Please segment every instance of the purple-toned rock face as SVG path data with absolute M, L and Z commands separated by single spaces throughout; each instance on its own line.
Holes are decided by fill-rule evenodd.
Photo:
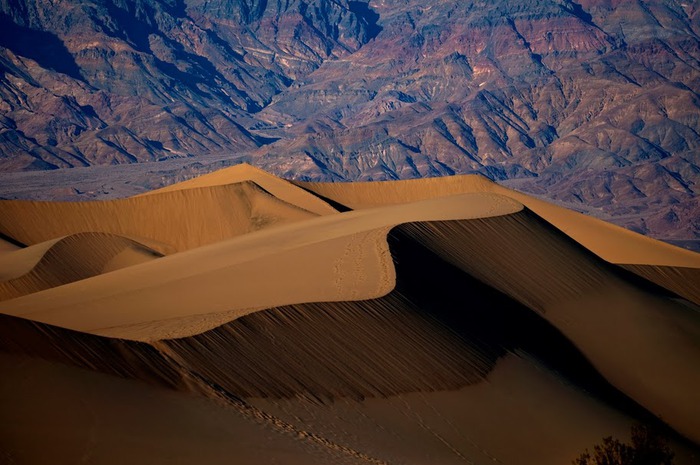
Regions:
M 449 1 L 385 0 L 372 1 L 144 0 L 4 1 L 0 6 L 0 171 L 25 170 L 122 163 L 199 155 L 249 152 L 251 162 L 284 176 L 323 180 L 376 180 L 479 172 L 495 180 L 520 178 L 514 186 L 559 201 L 602 209 L 626 226 L 661 238 L 700 239 L 697 193 L 700 169 L 700 9 L 697 3 L 668 0 L 589 0 Z
M 112 0 L 48 2 L 38 0 L 26 2 L 4 2 L 0 7 L 0 65 L 3 71 L 1 97 L 4 132 L 0 144 L 0 170 L 21 170 L 131 162 L 256 148 L 267 141 L 246 129 L 256 124 L 251 115 L 268 105 L 274 95 L 318 67 L 325 60 L 352 53 L 370 38 L 370 28 L 363 15 L 345 2 L 298 1 L 278 6 L 230 1 L 193 1 L 189 4 L 165 1 L 116 1 Z

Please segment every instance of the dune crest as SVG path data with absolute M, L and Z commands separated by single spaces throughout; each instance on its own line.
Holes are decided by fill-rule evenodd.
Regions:
M 235 184 L 242 182 L 253 182 L 273 196 L 288 203 L 318 215 L 323 215 L 337 213 L 335 209 L 321 199 L 290 182 L 277 177 L 246 163 L 233 166 L 196 177 L 192 179 L 147 192 L 135 197 L 151 195 L 179 190 Z
M 693 267 L 700 268 L 700 255 L 641 235 L 592 217 L 587 216 L 498 185 L 479 175 L 456 175 L 448 177 L 395 181 L 343 183 L 319 183 L 295 182 L 300 186 L 323 197 L 353 209 L 369 208 L 378 205 L 406 203 L 429 198 L 437 198 L 462 193 L 489 192 L 507 196 L 523 204 L 588 249 L 607 261 L 620 264 L 638 264 Z

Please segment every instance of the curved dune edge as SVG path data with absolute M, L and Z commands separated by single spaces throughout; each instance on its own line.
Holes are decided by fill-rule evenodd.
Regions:
M 335 209 L 315 195 L 311 194 L 290 182 L 270 174 L 246 163 L 218 170 L 211 173 L 199 176 L 192 179 L 147 192 L 135 197 L 146 196 L 179 190 L 226 185 L 249 181 L 253 182 L 275 197 L 281 200 L 318 215 L 324 215 L 338 213 Z
M 0 301 L 6 300 L 37 292 L 119 269 L 137 265 L 163 256 L 144 244 L 129 238 L 102 233 L 80 233 L 28 247 L 0 257 Z
M 130 327 L 137 328 L 138 340 L 148 340 L 192 335 L 210 328 L 211 314 L 223 312 L 234 318 L 258 309 L 303 302 L 332 301 L 371 299 L 387 294 L 395 285 L 395 272 L 386 241 L 386 233 L 397 224 L 412 221 L 429 221 L 458 218 L 468 219 L 511 214 L 522 210 L 522 205 L 508 198 L 493 194 L 467 194 L 445 199 L 429 200 L 408 205 L 386 207 L 319 217 L 242 236 L 164 257 L 158 260 L 3 302 L 0 309 L 4 313 L 73 329 L 131 339 Z M 191 324 L 185 325 L 173 319 L 186 317 Z M 143 324 L 151 324 L 150 332 L 143 330 Z M 195 321 L 198 315 L 203 316 L 202 323 Z
M 700 268 L 700 255 L 647 237 L 598 219 L 575 212 L 501 186 L 479 175 L 456 175 L 447 177 L 394 181 L 340 183 L 321 183 L 295 182 L 298 186 L 352 209 L 370 208 L 379 205 L 397 204 L 470 192 L 491 192 L 510 197 L 524 205 L 603 259 L 612 263 L 623 264 L 636 264 Z
M 82 232 L 100 232 L 144 239 L 160 253 L 166 255 L 221 241 L 247 233 L 311 218 L 317 215 L 278 199 L 249 180 L 240 183 L 165 192 L 146 196 L 104 201 L 76 202 L 45 202 L 8 200 L 0 201 L 0 233 L 26 245 L 31 245 Z

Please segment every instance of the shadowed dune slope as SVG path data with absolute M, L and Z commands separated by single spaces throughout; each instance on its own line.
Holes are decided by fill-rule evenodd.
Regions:
M 495 221 L 478 220 L 486 223 L 483 228 L 476 229 L 466 222 L 424 223 L 409 225 L 410 235 L 444 259 L 485 283 L 498 289 L 539 313 L 572 341 L 610 382 L 681 431 L 698 441 L 700 429 L 700 410 L 696 410 L 700 372 L 696 369 L 700 354 L 700 313 L 696 305 L 683 303 L 639 286 L 628 280 L 613 266 L 597 258 L 527 210 L 519 215 L 504 216 Z
M 163 254 L 186 250 L 226 239 L 253 231 L 313 217 L 312 213 L 273 197 L 254 183 L 247 181 L 241 183 L 166 192 L 149 196 L 105 201 L 83 202 L 45 202 L 8 200 L 0 201 L 0 233 L 26 245 L 30 245 L 81 232 L 101 232 L 131 237 Z
M 622 267 L 667 289 L 688 300 L 700 306 L 700 268 L 661 266 L 638 264 L 622 265 Z
M 81 233 L 28 247 L 0 256 L 0 301 L 14 298 L 112 271 L 132 266 L 158 258 L 160 254 L 145 246 L 127 238 L 101 233 Z
M 274 463 L 282 457 L 285 464 L 346 464 L 389 463 L 458 465 L 468 459 L 474 463 L 517 463 L 525 465 L 557 465 L 565 462 L 604 434 L 623 436 L 633 418 L 621 413 L 572 386 L 546 367 L 515 355 L 500 359 L 486 381 L 454 391 L 420 392 L 357 402 L 346 398 L 322 404 L 307 396 L 280 400 L 273 398 L 223 399 L 220 390 L 215 403 L 105 376 L 35 359 L 11 359 L 5 354 L 0 359 L 5 376 L 0 381 L 2 398 L 16 400 L 5 405 L 0 441 L 5 453 L 19 463 L 78 463 L 89 446 L 90 458 L 97 463 L 171 463 L 174 452 L 181 464 L 220 463 Z M 42 436 L 42 447 L 36 448 L 36 435 Z M 60 334 L 60 342 L 65 343 L 67 334 Z M 694 462 L 677 459 L 678 465 Z M 20 401 L 30 396 L 32 402 Z

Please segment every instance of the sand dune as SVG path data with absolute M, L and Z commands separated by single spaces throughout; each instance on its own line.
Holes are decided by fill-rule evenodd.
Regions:
M 628 270 L 659 285 L 700 306 L 700 268 L 661 266 L 656 265 L 634 264 L 622 266 Z
M 481 176 L 475 175 L 459 175 L 449 177 L 412 180 L 363 183 L 309 183 L 297 182 L 296 184 L 323 197 L 353 209 L 361 209 L 382 205 L 406 203 L 429 198 L 437 198 L 461 193 L 490 192 L 507 196 L 523 204 L 585 247 L 605 260 L 613 263 L 692 267 L 700 269 L 700 255 L 647 237 L 605 222 L 552 204 L 498 185 Z
M 561 463 L 604 434 L 621 431 L 634 419 L 660 418 L 683 436 L 700 443 L 700 371 L 700 314 L 697 302 L 698 256 L 501 187 L 475 176 L 381 183 L 293 185 L 245 165 L 221 171 L 137 197 L 115 201 L 73 204 L 0 201 L 0 231 L 10 243 L 0 255 L 1 348 L 22 356 L 36 356 L 209 397 L 247 421 L 266 427 L 266 434 L 253 435 L 260 444 L 269 444 L 269 434 L 295 437 L 300 443 L 288 463 L 314 463 L 305 453 L 323 451 L 322 463 L 423 463 L 433 456 L 433 463 Z M 557 448 L 547 447 L 546 437 L 516 432 L 529 427 L 562 438 Z M 547 420 L 564 426 L 556 434 L 545 426 Z M 354 209 L 339 214 L 326 201 Z M 18 250 L 10 241 L 35 245 Z
M 603 259 L 615 264 L 644 266 L 625 266 L 628 270 L 674 293 L 698 303 L 697 296 L 699 286 L 697 278 L 691 270 L 700 268 L 700 255 L 638 234 L 620 227 L 552 204 L 516 191 L 498 185 L 481 176 L 475 175 L 460 175 L 443 178 L 435 178 L 389 182 L 355 183 L 295 183 L 301 187 L 319 195 L 323 198 L 352 209 L 371 208 L 378 205 L 397 204 L 432 198 L 437 198 L 460 193 L 488 192 L 497 193 L 517 200 L 570 237 Z M 675 279 L 667 279 L 670 273 Z
M 10 299 L 81 280 L 104 273 L 132 266 L 159 258 L 160 254 L 139 243 L 124 237 L 101 233 L 80 233 L 56 240 L 48 241 L 0 256 L 0 301 Z
M 257 309 L 303 302 L 354 300 L 375 298 L 390 292 L 394 285 L 394 271 L 386 241 L 387 231 L 395 225 L 415 219 L 427 221 L 454 218 L 477 218 L 507 214 L 522 209 L 521 205 L 508 198 L 491 194 L 468 194 L 447 199 L 435 199 L 408 205 L 371 209 L 344 214 L 320 217 L 242 236 L 169 256 L 162 259 L 9 301 L 0 307 L 4 313 L 73 329 L 124 338 L 147 340 L 192 335 L 210 328 L 209 314 L 226 311 L 228 320 Z M 168 320 L 187 317 L 187 323 Z M 203 316 L 201 324 L 191 317 Z
M 140 195 L 150 195 L 187 189 L 228 185 L 243 182 L 253 182 L 270 194 L 283 201 L 318 215 L 323 215 L 337 213 L 335 209 L 318 197 L 291 183 L 250 165 L 243 163 L 194 178 L 190 180 L 171 185 L 145 193 Z
M 411 235 L 446 260 L 485 283 L 498 289 L 536 311 L 555 326 L 577 346 L 605 377 L 624 392 L 680 430 L 698 440 L 700 429 L 700 410 L 695 411 L 700 376 L 696 368 L 700 350 L 700 316 L 697 311 L 673 300 L 650 292 L 627 281 L 583 249 L 576 247 L 541 221 L 507 216 L 491 222 L 490 233 L 456 221 L 441 225 L 429 224 L 413 225 Z M 497 223 L 510 223 L 521 231 L 510 230 L 507 239 L 497 231 L 507 230 L 507 225 Z M 511 242 L 510 237 L 522 238 L 516 243 Z
M 275 198 L 250 181 L 227 185 L 166 192 L 149 196 L 106 201 L 78 202 L 0 201 L 0 233 L 26 245 L 33 245 L 59 237 L 84 232 L 101 232 L 131 237 L 164 255 L 201 246 L 260 229 L 309 218 L 317 215 Z

